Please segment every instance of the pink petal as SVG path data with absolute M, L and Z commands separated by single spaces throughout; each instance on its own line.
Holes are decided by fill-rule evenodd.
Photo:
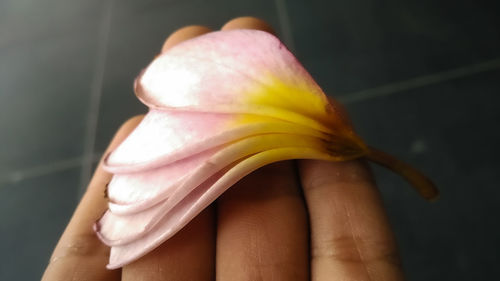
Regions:
M 220 147 L 216 147 L 166 165 L 157 168 L 133 173 L 121 174 L 115 174 L 108 186 L 108 195 L 110 203 L 110 210 L 115 213 L 127 213 L 131 211 L 137 211 L 147 208 L 164 199 L 185 179 L 194 175 L 208 160 L 215 153 L 220 150 Z M 130 206 L 137 208 L 130 210 Z M 119 211 L 124 208 L 126 211 Z
M 330 132 L 337 127 L 340 113 L 336 104 L 331 104 L 320 88 L 297 60 L 276 37 L 266 32 L 255 30 L 233 30 L 209 33 L 184 42 L 163 53 L 154 60 L 137 79 L 135 85 L 137 95 L 142 102 L 152 108 L 173 108 L 191 111 L 226 113 L 247 113 L 282 118 L 326 132 Z
M 165 199 L 185 180 L 191 178 L 191 182 L 196 186 L 215 173 L 238 159 L 267 150 L 282 147 L 310 147 L 314 145 L 319 146 L 323 145 L 324 141 L 313 137 L 287 134 L 265 134 L 250 137 L 228 144 L 220 146 L 154 169 L 128 174 L 115 174 L 108 187 L 108 195 L 110 199 L 109 209 L 116 214 L 131 214 L 146 209 Z
M 177 176 L 182 179 L 176 182 L 172 188 L 169 182 L 164 183 L 168 192 L 168 198 L 163 194 L 154 196 L 121 208 L 118 204 L 118 213 L 112 207 L 96 225 L 101 238 L 107 245 L 122 245 L 137 239 L 157 224 L 168 212 L 172 208 L 196 187 L 215 174 L 238 159 L 241 159 L 256 153 L 282 147 L 305 148 L 315 147 L 321 149 L 323 145 L 323 141 L 314 138 L 294 135 L 280 134 L 272 134 L 252 137 L 242 140 L 222 149 L 207 158 L 197 168 L 191 167 L 192 171 L 187 170 Z M 164 172 L 169 174 L 169 168 L 176 170 L 178 166 L 174 163 L 156 171 L 154 176 L 162 178 Z M 146 189 L 150 188 L 146 183 L 138 188 Z M 145 172 L 146 177 L 151 173 Z
M 212 177 L 196 188 L 171 209 L 162 219 L 159 223 L 138 239 L 126 244 L 118 246 L 113 246 L 111 249 L 109 269 L 113 269 L 118 268 L 135 260 L 146 254 L 176 233 L 226 190 L 235 183 L 249 173 L 263 166 L 273 162 L 290 159 L 311 158 L 318 159 L 331 160 L 327 153 L 320 150 L 301 147 L 299 148 L 282 148 L 270 150 L 252 156 L 240 162 L 228 171 L 217 174 Z
M 253 135 L 269 133 L 284 133 L 301 134 L 325 138 L 329 137 L 325 134 L 309 128 L 281 120 L 248 115 L 234 114 L 224 114 L 162 110 L 151 110 L 145 117 L 136 129 L 112 152 L 105 158 L 104 167 L 107 171 L 114 173 L 129 173 L 154 168 L 168 164 L 222 144 Z

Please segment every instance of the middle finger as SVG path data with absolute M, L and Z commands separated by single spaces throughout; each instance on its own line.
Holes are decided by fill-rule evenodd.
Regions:
M 292 161 L 285 161 L 266 166 L 252 173 L 236 184 L 217 200 L 218 223 L 217 236 L 216 265 L 217 280 L 308 280 L 309 276 L 308 241 L 308 229 L 307 214 L 299 185 L 296 179 L 294 166 Z M 225 30 L 236 29 L 257 29 L 273 33 L 272 28 L 264 21 L 250 17 L 236 18 L 228 23 L 221 29 Z
M 218 199 L 217 204 L 218 221 L 217 236 L 216 265 L 217 280 L 308 280 L 309 270 L 308 247 L 308 227 L 306 210 L 296 178 L 292 160 L 272 164 L 261 168 L 246 177 L 232 187 Z

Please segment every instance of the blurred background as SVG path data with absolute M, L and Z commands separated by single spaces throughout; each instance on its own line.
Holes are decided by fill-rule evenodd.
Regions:
M 216 29 L 233 17 L 251 15 L 267 20 L 327 93 L 345 103 L 360 135 L 369 143 L 421 168 L 435 181 L 442 191 L 441 201 L 430 204 L 421 199 L 397 175 L 375 167 L 377 178 L 400 248 L 407 280 L 491 280 L 500 277 L 500 227 L 499 223 L 500 175 L 500 131 L 500 1 L 372 0 L 329 1 L 273 0 L 164 0 L 0 0 L 0 280 L 36 280 L 40 278 L 54 246 L 68 221 L 99 158 L 119 125 L 132 115 L 145 112 L 146 108 L 135 98 L 132 88 L 133 79 L 158 53 L 164 40 L 172 31 L 185 25 L 198 24 Z

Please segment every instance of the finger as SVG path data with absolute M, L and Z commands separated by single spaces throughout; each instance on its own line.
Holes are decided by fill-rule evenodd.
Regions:
M 218 218 L 216 268 L 217 280 L 308 280 L 308 243 L 307 218 L 305 207 L 295 175 L 292 161 L 278 163 L 264 167 L 249 175 L 234 186 L 217 201 Z M 224 25 L 222 30 L 241 29 L 258 29 L 273 33 L 272 28 L 262 20 L 249 17 L 243 17 L 232 20 Z
M 104 197 L 104 192 L 106 184 L 110 181 L 112 175 L 102 170 L 102 164 L 99 164 L 89 185 L 87 190 L 59 241 L 53 253 L 42 280 L 110 280 L 120 280 L 120 270 L 109 271 L 105 268 L 109 257 L 109 248 L 99 241 L 93 230 L 92 226 L 107 208 L 107 201 Z M 108 148 L 107 151 L 114 149 L 138 124 L 142 120 L 142 116 L 137 116 L 124 123 L 115 135 Z
M 165 41 L 162 47 L 162 52 L 163 52 L 183 41 L 199 36 L 212 31 L 212 30 L 204 26 L 193 25 L 191 26 L 187 26 L 180 29 L 179 29 L 170 35 Z
M 213 208 L 207 208 L 179 232 L 173 237 L 165 242 L 153 251 L 142 258 L 124 267 L 122 271 L 122 281 L 128 281 L 146 280 L 151 281 L 166 281 L 199 280 L 214 280 L 215 231 L 214 222 L 215 217 Z
M 181 231 L 150 253 L 135 262 L 134 262 L 122 268 L 122 280 L 147 280 L 151 281 L 162 280 L 174 280 L 178 281 L 187 280 L 212 280 L 214 277 L 215 265 L 215 217 L 213 207 L 209 207 L 193 220 Z M 163 51 L 185 40 L 210 32 L 209 28 L 198 26 L 188 26 L 175 32 L 166 40 L 162 49 Z
M 308 259 L 308 244 L 307 217 L 304 204 L 294 172 L 292 161 L 278 163 L 264 167 L 246 177 L 234 186 L 217 201 L 218 220 L 217 239 L 216 271 L 218 280 L 307 280 L 309 272 Z M 250 17 L 241 17 L 230 21 L 223 26 L 221 30 L 242 29 L 258 29 L 273 33 L 273 29 L 265 22 L 259 19 Z
M 294 172 L 293 162 L 287 161 L 272 164 L 264 167 L 247 176 L 228 190 L 217 202 L 218 219 L 216 264 L 217 280 L 308 280 L 309 272 L 308 243 L 308 227 L 306 210 Z
M 325 280 L 403 280 L 396 245 L 378 191 L 375 186 L 370 172 L 362 162 L 356 161 L 341 163 L 307 160 L 301 160 L 299 164 L 301 179 L 308 209 L 311 232 L 311 270 L 312 280 L 320 281 Z
M 260 19 L 252 17 L 239 17 L 234 19 L 233 19 L 226 23 L 221 29 L 222 30 L 245 29 L 253 29 L 265 31 L 269 33 L 274 34 L 276 33 L 272 27 L 266 22 Z

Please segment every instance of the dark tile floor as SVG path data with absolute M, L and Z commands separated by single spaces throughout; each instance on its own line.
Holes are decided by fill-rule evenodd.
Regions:
M 2 184 L 0 190 L 0 222 L 1 241 L 0 246 L 0 280 L 35 280 L 40 279 L 42 273 L 45 268 L 51 253 L 67 223 L 78 200 L 79 169 L 71 168 L 63 171 L 30 178 L 14 183 Z
M 496 218 L 500 210 L 495 201 L 499 196 L 500 167 L 498 163 L 500 134 L 496 129 L 500 116 L 500 32 L 499 3 L 491 1 L 404 1 L 388 0 L 322 1 L 318 0 L 232 1 L 217 0 L 161 1 L 5 0 L 0 2 L 0 130 L 0 258 L 0 280 L 35 280 L 40 277 L 51 251 L 75 207 L 83 185 L 87 182 L 94 155 L 100 155 L 121 121 L 146 109 L 133 96 L 132 85 L 133 78 L 157 53 L 165 37 L 175 29 L 188 24 L 201 24 L 216 28 L 232 17 L 254 15 L 270 21 L 327 93 L 345 102 L 360 134 L 371 144 L 380 147 L 425 170 L 441 187 L 443 195 L 439 202 L 431 204 L 422 201 L 397 177 L 380 169 L 375 170 L 401 250 L 408 280 L 487 280 L 499 275 L 500 229 Z
M 500 134 L 495 129 L 500 118 L 500 86 L 499 82 L 500 70 L 497 70 L 398 93 L 391 96 L 375 98 L 347 105 L 360 134 L 369 143 L 395 154 L 425 171 L 440 188 L 442 194 L 438 202 L 430 204 L 417 197 L 403 181 L 392 174 L 381 169 L 376 170 L 378 183 L 382 191 L 392 224 L 395 228 L 405 268 L 410 280 L 487 280 L 500 273 L 496 265 L 500 259 L 500 244 L 498 240 L 500 229 L 498 222 L 500 191 L 497 187 L 500 180 L 500 165 L 496 160 L 500 155 L 500 150 L 496 147 L 500 141 Z

